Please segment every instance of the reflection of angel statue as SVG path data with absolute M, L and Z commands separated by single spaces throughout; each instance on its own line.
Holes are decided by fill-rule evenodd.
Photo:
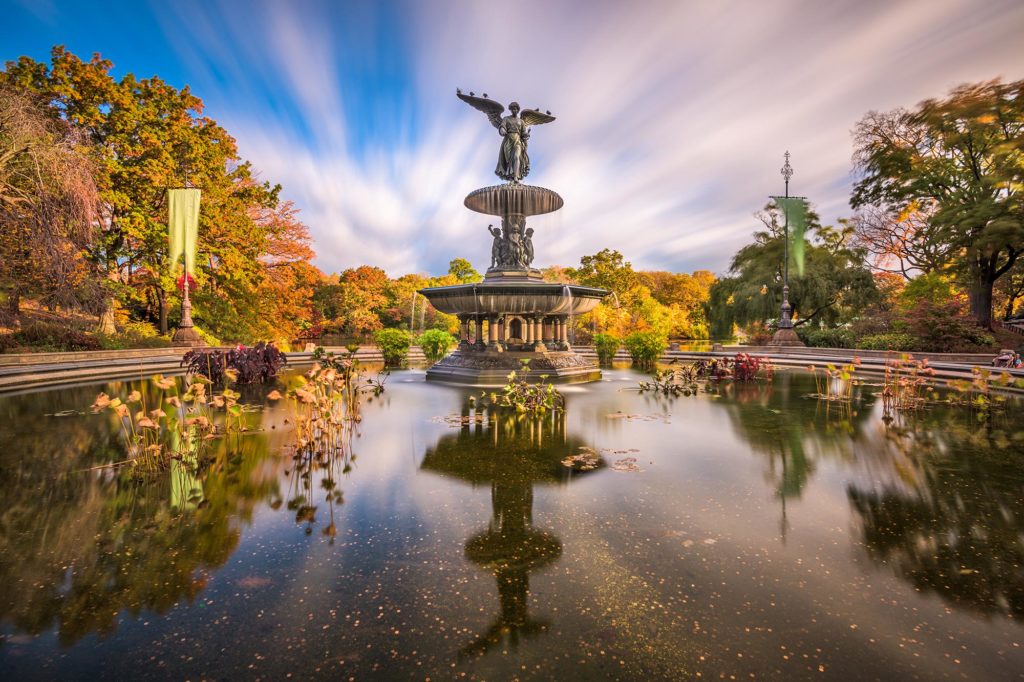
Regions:
M 549 113 L 531 109 L 523 110 L 521 116 L 519 104 L 515 102 L 509 104 L 510 114 L 503 117 L 504 106 L 497 102 L 486 97 L 477 97 L 472 93 L 465 95 L 459 90 L 456 96 L 476 109 L 485 113 L 492 124 L 504 139 L 500 148 L 495 174 L 504 180 L 517 183 L 527 176 L 530 169 L 527 149 L 530 132 L 530 126 L 548 123 L 556 119 Z
M 503 242 L 500 228 L 494 228 L 493 225 L 488 225 L 488 230 L 492 235 L 494 237 L 492 245 L 492 256 L 491 267 L 497 266 L 501 263 L 502 259 Z
M 534 249 L 532 241 L 532 236 L 534 232 L 533 228 L 527 228 L 525 234 L 523 242 L 524 256 L 524 266 L 529 267 L 534 259 Z

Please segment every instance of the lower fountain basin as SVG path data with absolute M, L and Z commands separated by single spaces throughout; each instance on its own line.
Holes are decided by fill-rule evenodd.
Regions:
M 426 297 L 437 311 L 455 315 L 484 315 L 495 313 L 514 315 L 578 315 L 591 311 L 608 294 L 606 290 L 575 285 L 528 282 L 514 282 L 496 283 L 485 282 L 476 284 L 467 284 L 421 289 L 418 293 Z

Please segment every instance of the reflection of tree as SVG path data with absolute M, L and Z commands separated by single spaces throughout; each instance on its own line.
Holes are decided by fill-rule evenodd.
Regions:
M 179 461 L 164 475 L 138 480 L 127 470 L 81 471 L 93 463 L 123 458 L 119 436 L 107 414 L 62 418 L 58 425 L 40 424 L 38 415 L 53 409 L 54 394 L 40 394 L 41 404 L 32 396 L 3 400 L 4 417 L 24 419 L 16 428 L 0 430 L 0 484 L 4 492 L 0 514 L 0 583 L 8 587 L 0 604 L 0 621 L 19 631 L 37 635 L 56 625 L 61 643 L 68 645 L 91 633 L 107 634 L 115 630 L 120 612 L 166 611 L 182 599 L 193 600 L 206 584 L 201 571 L 223 565 L 237 545 L 239 534 L 234 519 L 248 519 L 257 501 L 271 495 L 277 482 L 263 479 L 258 470 L 268 451 L 261 437 L 211 440 L 206 450 L 211 456 L 199 472 L 189 461 Z M 88 405 L 96 391 L 70 392 L 79 405 Z
M 848 497 L 861 519 L 864 544 L 870 558 L 887 564 L 919 590 L 936 592 L 952 604 L 986 613 L 1018 618 L 1024 615 L 1024 477 L 1019 466 L 1024 449 L 1000 430 L 980 427 L 965 416 L 936 410 L 910 429 L 895 425 L 888 430 L 890 446 L 886 459 L 893 472 L 889 481 L 876 483 L 872 488 L 860 483 L 849 486 Z
M 497 582 L 501 611 L 492 624 L 461 650 L 463 656 L 482 655 L 507 639 L 513 646 L 523 637 L 532 637 L 546 630 L 548 621 L 531 617 L 528 610 L 530 572 L 554 562 L 561 556 L 562 542 L 550 532 L 534 528 L 532 524 L 533 485 L 540 483 L 555 483 L 567 480 L 570 471 L 560 463 L 568 455 L 575 454 L 581 444 L 565 435 L 565 413 L 537 418 L 524 416 L 488 415 L 478 424 L 467 407 L 463 413 L 473 425 L 465 424 L 458 432 L 444 436 L 424 456 L 422 468 L 478 484 L 490 483 L 493 514 L 489 526 L 466 541 L 465 552 L 467 559 L 494 573 Z
M 855 443 L 871 409 L 846 406 L 841 407 L 803 396 L 814 391 L 814 384 L 810 376 L 787 371 L 777 372 L 771 382 L 724 382 L 718 390 L 724 399 L 720 403 L 732 420 L 734 433 L 745 441 L 752 451 L 767 457 L 767 476 L 780 500 L 781 530 L 784 539 L 787 530 L 786 501 L 801 496 L 816 468 L 817 458 L 824 456 L 848 456 L 850 452 L 852 434 Z

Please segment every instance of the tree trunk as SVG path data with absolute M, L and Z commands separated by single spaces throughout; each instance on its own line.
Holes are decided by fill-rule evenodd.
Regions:
M 992 300 L 994 281 L 991 277 L 986 276 L 986 271 L 982 269 L 976 270 L 972 266 L 972 281 L 968 293 L 970 312 L 979 327 L 986 329 L 991 329 L 992 317 Z
M 116 333 L 116 322 L 115 313 L 117 302 L 114 297 L 109 297 L 105 302 L 103 311 L 100 313 L 97 331 L 102 334 L 108 335 L 112 335 Z
M 21 296 L 20 292 L 16 287 L 10 290 L 8 297 L 8 312 L 12 324 L 16 324 L 16 323 L 20 316 L 20 302 Z
M 159 333 L 165 336 L 168 332 L 168 312 L 167 297 L 166 293 L 162 287 L 156 287 L 156 296 L 158 305 L 159 321 Z

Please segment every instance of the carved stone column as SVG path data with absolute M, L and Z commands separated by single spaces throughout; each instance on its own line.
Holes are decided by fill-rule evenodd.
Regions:
M 458 317 L 460 324 L 460 340 L 458 346 L 459 351 L 468 349 L 470 345 L 469 338 L 469 326 L 470 324 L 468 315 L 463 314 Z
M 529 319 L 529 323 L 532 329 L 533 339 L 532 349 L 536 352 L 544 351 L 546 347 L 543 342 L 543 318 L 541 315 L 537 315 Z
M 570 350 L 570 347 L 568 337 L 568 325 L 566 316 L 559 319 L 559 347 L 563 350 Z
M 498 315 L 493 314 L 488 316 L 488 341 L 486 346 L 488 350 L 501 352 L 502 348 L 499 346 L 498 325 Z
M 555 319 L 551 317 L 545 317 L 542 325 L 543 333 L 543 343 L 548 350 L 555 350 L 554 340 L 555 336 Z
M 534 336 L 533 319 L 528 317 L 523 318 L 524 323 L 523 330 L 523 340 L 525 345 L 530 346 L 534 340 Z
M 484 319 L 482 315 L 477 315 L 475 318 L 475 326 L 474 347 L 478 350 L 484 350 L 486 346 L 483 336 L 483 325 Z

